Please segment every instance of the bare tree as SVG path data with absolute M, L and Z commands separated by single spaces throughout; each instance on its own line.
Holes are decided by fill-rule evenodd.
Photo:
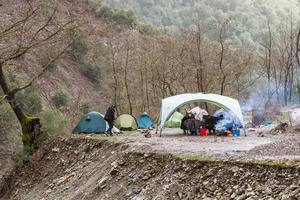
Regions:
M 1 21 L 0 44 L 0 86 L 5 96 L 1 97 L 7 101 L 14 112 L 22 128 L 22 139 L 25 147 L 30 147 L 34 142 L 36 125 L 39 125 L 39 118 L 31 116 L 24 112 L 18 104 L 15 97 L 17 93 L 29 87 L 46 72 L 51 64 L 61 57 L 63 53 L 67 50 L 70 45 L 70 41 L 64 39 L 66 30 L 71 27 L 72 22 L 71 18 L 63 22 L 58 22 L 56 18 L 59 12 L 58 6 L 50 7 L 46 11 L 42 4 L 35 1 L 27 1 L 27 4 L 21 3 L 18 5 L 11 5 L 15 10 L 17 16 L 14 16 L 14 20 L 10 20 L 5 17 L 2 11 Z M 7 77 L 6 76 L 6 72 L 10 72 L 10 70 L 16 67 L 17 63 L 21 62 L 20 59 L 24 59 L 27 55 L 31 55 L 35 51 L 44 51 L 46 46 L 56 47 L 61 50 L 46 63 L 39 68 L 41 69 L 36 69 L 35 74 L 20 87 L 15 87 L 11 86 Z M 25 67 L 25 62 L 21 64 Z M 3 9 L 9 5 L 5 5 Z
M 226 75 L 224 67 L 224 57 L 225 49 L 224 45 L 225 39 L 226 28 L 229 22 L 227 19 L 226 21 L 221 24 L 221 28 L 220 28 L 218 41 L 220 45 L 220 48 L 219 63 L 218 65 L 221 73 L 221 77 L 220 90 L 220 94 L 223 95 L 225 91 L 227 75 Z

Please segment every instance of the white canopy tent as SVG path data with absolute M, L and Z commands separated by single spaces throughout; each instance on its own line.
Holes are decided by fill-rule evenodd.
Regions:
M 213 104 L 217 106 L 226 110 L 231 110 L 237 117 L 240 121 L 243 126 L 244 124 L 243 117 L 241 109 L 239 102 L 235 99 L 225 96 L 214 94 L 192 93 L 186 93 L 188 94 L 183 94 L 169 97 L 162 100 L 160 114 L 160 127 L 163 128 L 165 123 L 170 117 L 175 110 L 185 105 L 186 104 L 194 102 L 205 102 Z

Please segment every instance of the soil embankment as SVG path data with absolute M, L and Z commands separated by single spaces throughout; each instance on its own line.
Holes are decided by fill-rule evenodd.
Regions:
M 33 156 L 28 164 L 18 167 L 8 180 L 6 190 L 2 190 L 1 199 L 81 199 L 208 199 L 300 199 L 300 169 L 296 167 L 270 166 L 264 165 L 238 163 L 182 160 L 169 154 L 143 153 L 130 151 L 127 145 L 113 143 L 108 141 L 87 139 L 49 138 Z

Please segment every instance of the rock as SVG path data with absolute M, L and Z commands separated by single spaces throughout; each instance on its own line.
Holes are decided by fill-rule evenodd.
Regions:
M 105 184 L 108 178 L 106 177 L 104 177 L 98 181 L 98 184 L 99 186 Z
M 49 188 L 45 193 L 45 194 L 49 195 L 48 194 L 52 192 L 52 189 Z
M 59 152 L 61 150 L 58 148 L 54 148 L 53 147 L 52 152 Z
M 119 166 L 124 166 L 125 165 L 125 161 L 123 160 L 119 160 L 118 163 Z
M 242 195 L 235 199 L 238 200 L 244 200 L 248 197 L 247 194 L 244 194 Z
M 178 197 L 181 199 L 182 199 L 182 193 L 181 192 L 177 192 Z
M 110 175 L 114 176 L 114 175 L 118 174 L 119 171 L 117 169 L 113 169 L 110 171 Z
M 237 197 L 236 193 L 232 193 L 230 197 L 231 199 L 235 199 L 236 195 Z

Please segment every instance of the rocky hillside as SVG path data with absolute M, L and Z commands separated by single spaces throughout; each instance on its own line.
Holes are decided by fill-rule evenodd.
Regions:
M 33 156 L 30 162 L 22 166 L 17 166 L 13 173 L 7 177 L 5 184 L 1 188 L 0 199 L 99 199 L 224 199 L 300 199 L 300 169 L 293 167 L 273 166 L 250 164 L 202 161 L 189 161 L 180 159 L 168 154 L 148 154 L 129 151 L 126 145 L 112 143 L 107 141 L 102 141 L 87 139 L 50 138 L 45 143 Z

